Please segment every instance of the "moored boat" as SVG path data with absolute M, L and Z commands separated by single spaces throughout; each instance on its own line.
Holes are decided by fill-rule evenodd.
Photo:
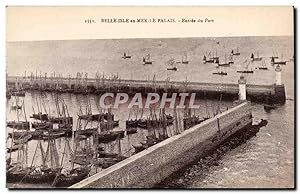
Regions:
M 8 127 L 20 130 L 29 130 L 30 128 L 29 122 L 25 121 L 18 121 L 20 122 L 14 121 L 7 121 L 7 127 Z
M 86 167 L 81 167 L 75 168 L 70 171 L 66 173 L 59 172 L 56 176 L 54 180 L 52 185 L 56 186 L 57 187 L 67 187 L 72 185 L 82 180 L 87 177 L 90 172 L 90 167 L 84 166 Z

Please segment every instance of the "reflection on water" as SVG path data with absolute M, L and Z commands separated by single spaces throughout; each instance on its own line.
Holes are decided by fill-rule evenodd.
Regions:
M 73 130 L 77 130 L 78 122 L 77 118 L 81 110 L 84 114 L 89 103 L 93 114 L 99 113 L 99 96 L 93 95 L 56 94 L 52 93 L 32 92 L 27 92 L 25 97 L 19 97 L 18 101 L 23 102 L 24 100 L 23 109 L 19 111 L 19 120 L 24 120 L 26 119 L 31 122 L 37 121 L 29 116 L 38 112 L 38 106 L 40 110 L 47 113 L 51 116 L 57 116 L 57 111 L 55 102 L 57 98 L 62 99 L 68 108 L 68 113 L 73 119 Z M 95 144 L 93 136 L 91 136 L 84 140 L 80 141 L 76 148 L 74 138 L 62 137 L 56 139 L 55 144 L 58 152 L 59 164 L 62 160 L 62 166 L 69 169 L 72 167 L 71 162 L 72 150 L 76 149 L 77 151 L 84 148 L 91 147 Z M 135 153 L 133 145 L 138 145 L 146 140 L 146 135 L 155 133 L 153 132 L 155 131 L 138 128 L 137 133 L 131 134 L 126 134 L 125 137 L 120 140 L 121 146 L 121 155 L 128 157 Z M 142 114 L 135 109 L 130 110 L 127 108 L 128 104 L 124 104 L 117 109 L 112 109 L 112 113 L 114 114 L 114 119 L 119 121 L 119 126 L 112 130 L 126 130 L 125 121 L 128 119 L 145 118 L 150 115 L 150 109 L 145 109 Z M 233 104 L 230 102 L 208 100 L 196 100 L 195 104 L 200 105 L 200 108 L 192 110 L 192 114 L 200 115 L 200 117 L 211 116 L 219 108 L 221 112 L 226 110 Z M 27 158 L 23 159 L 23 164 L 36 166 L 40 166 L 42 163 L 42 157 L 41 152 L 35 150 L 39 141 L 40 140 L 30 140 L 27 145 Z M 100 143 L 100 146 L 104 148 L 105 152 L 114 153 L 119 153 L 118 140 L 105 143 Z M 11 104 L 15 103 L 16 99 L 17 98 L 13 97 L 7 101 L 7 121 L 18 120 L 17 115 L 15 110 L 11 110 Z M 169 137 L 175 134 L 175 126 L 172 125 L 167 127 L 166 131 Z M 13 129 L 8 127 L 6 129 L 7 147 L 11 147 L 11 140 L 7 135 L 13 131 Z M 88 122 L 83 121 L 87 128 L 98 127 L 98 122 Z M 45 151 L 49 143 L 47 140 L 41 140 L 42 147 Z M 10 155 L 13 161 L 17 160 L 19 152 L 14 152 Z M 166 108 L 166 114 L 173 114 L 174 109 Z M 182 119 L 184 110 L 180 109 L 178 112 L 180 118 Z M 93 168 L 91 174 L 98 172 L 102 169 L 97 168 Z M 157 116 L 159 115 L 159 107 L 156 111 Z M 36 130 L 32 128 L 29 130 L 33 131 Z M 63 154 L 65 159 L 61 159 Z

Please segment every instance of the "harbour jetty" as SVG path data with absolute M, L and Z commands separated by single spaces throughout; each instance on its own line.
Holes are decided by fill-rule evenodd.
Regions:
M 147 188 L 152 187 L 183 167 L 197 159 L 202 157 L 206 153 L 224 141 L 239 130 L 250 128 L 252 125 L 252 118 L 251 103 L 248 101 L 239 100 L 234 107 L 184 131 L 177 135 L 171 137 L 140 152 L 92 176 L 85 179 L 78 183 L 68 187 L 72 189 L 85 188 Z M 240 98 L 246 97 L 241 94 Z
M 27 77 L 15 76 L 6 76 L 7 83 L 7 87 L 14 89 L 16 86 L 25 90 L 36 90 L 62 93 L 67 92 L 77 94 L 101 94 L 107 92 L 117 93 L 118 92 L 122 92 L 130 94 L 134 94 L 138 92 L 145 94 L 152 92 L 159 93 L 177 93 L 181 92 L 192 93 L 196 93 L 196 98 L 212 98 L 219 99 L 221 94 L 224 100 L 236 100 L 238 95 L 239 89 L 238 84 L 214 83 L 189 82 L 185 81 L 172 81 L 168 80 L 162 81 L 154 80 L 132 80 L 116 78 L 101 78 L 100 76 L 95 78 L 87 78 L 87 76 L 65 77 L 48 77 L 45 73 L 45 77 L 32 75 Z M 251 101 L 266 103 L 266 98 L 272 99 L 271 103 L 284 104 L 286 99 L 285 90 L 285 86 L 281 82 L 281 69 L 277 67 L 276 74 L 276 83 L 269 85 L 259 85 L 247 84 L 247 99 Z

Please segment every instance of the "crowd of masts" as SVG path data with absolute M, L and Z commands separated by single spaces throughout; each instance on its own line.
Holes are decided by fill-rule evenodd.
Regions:
M 91 101 L 87 100 L 85 107 L 80 106 L 77 116 L 77 124 L 73 130 L 73 117 L 70 116 L 68 108 L 62 97 L 58 95 L 54 95 L 55 113 L 51 112 L 49 104 L 48 108 L 45 102 L 45 96 L 41 95 L 40 97 L 33 98 L 36 104 L 32 108 L 33 114 L 29 117 L 34 121 L 30 123 L 27 119 L 24 100 L 20 103 L 21 99 L 17 96 L 10 100 L 20 104 L 20 108 L 13 108 L 10 110 L 15 112 L 17 116 L 17 120 L 7 121 L 7 126 L 13 130 L 7 135 L 11 142 L 7 148 L 8 155 L 7 162 L 7 178 L 8 182 L 17 183 L 47 183 L 57 186 L 68 186 L 81 180 L 90 174 L 92 167 L 99 169 L 107 168 L 116 163 L 127 158 L 123 152 L 122 154 L 121 142 L 124 137 L 138 132 L 138 130 L 148 130 L 145 140 L 139 143 L 131 146 L 133 153 L 137 153 L 153 145 L 194 126 L 206 120 L 215 115 L 218 108 L 214 109 L 212 115 L 209 114 L 208 108 L 206 105 L 206 116 L 201 118 L 189 108 L 185 108 L 183 116 L 175 108 L 172 114 L 167 114 L 165 108 L 161 108 L 151 107 L 147 113 L 142 109 L 131 109 L 129 115 L 125 122 L 125 130 L 118 130 L 114 129 L 119 125 L 119 120 L 115 120 L 115 116 L 111 109 L 104 110 L 98 109 L 97 112 L 92 109 Z M 34 139 L 37 143 L 33 155 L 32 161 L 28 163 L 28 142 Z M 56 146 L 56 141 L 59 137 L 65 140 L 65 145 L 60 159 Z M 111 144 L 118 147 L 117 153 L 108 152 L 103 147 L 107 144 Z M 69 152 L 71 170 L 67 170 L 66 165 L 66 152 Z M 40 163 L 37 162 L 37 156 L 39 152 L 42 159 Z M 45 152 L 42 144 L 48 144 Z M 12 154 L 17 154 L 17 157 L 12 157 Z M 73 146 L 70 146 L 70 141 Z

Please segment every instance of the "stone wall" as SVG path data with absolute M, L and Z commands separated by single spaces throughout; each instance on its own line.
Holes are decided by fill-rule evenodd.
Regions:
M 160 182 L 189 163 L 202 156 L 207 151 L 220 143 L 237 131 L 247 126 L 252 124 L 252 119 L 251 106 L 249 102 L 244 102 L 231 109 L 218 115 L 217 116 L 191 128 L 178 135 L 172 137 L 149 148 L 139 153 L 134 155 L 129 158 L 82 181 L 70 187 L 71 188 L 144 188 L 151 187 Z M 218 128 L 218 119 L 219 121 L 220 131 Z

